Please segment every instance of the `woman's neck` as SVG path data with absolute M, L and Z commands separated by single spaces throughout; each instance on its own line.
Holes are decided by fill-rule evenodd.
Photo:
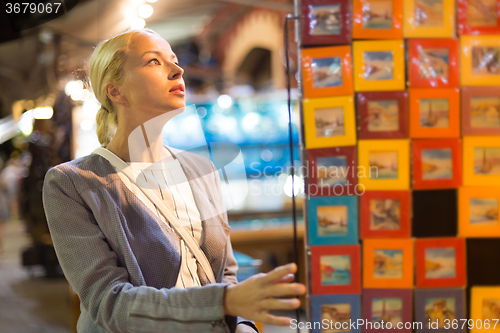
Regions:
M 126 162 L 137 162 L 156 163 L 162 161 L 168 161 L 173 159 L 168 150 L 163 148 L 162 131 L 163 125 L 158 132 L 157 126 L 146 126 L 142 125 L 130 132 L 118 131 L 106 147 L 110 151 Z

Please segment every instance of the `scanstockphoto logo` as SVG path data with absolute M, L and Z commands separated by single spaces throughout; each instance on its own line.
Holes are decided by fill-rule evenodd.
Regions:
M 202 220 L 220 215 L 235 207 L 241 206 L 248 193 L 248 186 L 245 165 L 240 147 L 234 143 L 224 142 L 207 142 L 195 104 L 174 110 L 155 117 L 133 130 L 128 139 L 130 161 L 141 161 L 148 160 L 153 162 L 145 167 L 141 164 L 130 166 L 135 178 L 135 183 L 143 189 L 164 190 L 160 191 L 160 195 L 173 195 L 185 193 L 195 186 L 202 189 L 207 189 L 208 193 L 212 193 L 213 197 L 209 197 L 202 191 L 192 191 L 197 203 L 203 205 L 205 209 L 200 210 Z M 213 188 L 206 188 L 213 186 L 214 181 L 218 181 L 220 192 Z M 153 152 L 161 152 L 160 159 L 155 161 Z M 177 144 L 183 145 L 183 150 L 171 147 Z M 174 142 L 165 142 L 166 135 Z M 164 179 L 162 170 L 166 170 L 167 179 Z
M 159 195 L 169 195 L 186 191 L 195 186 L 211 193 L 213 197 L 207 197 L 205 191 L 193 192 L 196 202 L 204 205 L 202 219 L 211 218 L 224 213 L 231 209 L 241 207 L 247 196 L 275 196 L 292 195 L 286 191 L 286 186 L 275 181 L 278 175 L 285 175 L 287 179 L 291 178 L 292 171 L 290 167 L 280 167 L 278 171 L 274 169 L 272 173 L 255 162 L 251 163 L 252 174 L 247 176 L 243 155 L 239 146 L 229 142 L 207 142 L 195 104 L 159 115 L 151 119 L 132 131 L 128 139 L 129 152 L 131 161 L 151 161 L 151 164 L 131 165 L 135 183 L 143 189 L 162 190 Z M 326 166 L 307 162 L 295 169 L 295 175 L 315 175 L 315 182 L 309 182 L 306 190 L 300 177 L 295 176 L 295 195 L 306 192 L 309 196 L 322 195 L 348 196 L 353 195 L 364 195 L 365 187 L 355 181 L 365 177 L 373 179 L 379 178 L 379 169 L 375 166 L 366 167 L 353 165 L 341 166 Z M 219 191 L 208 187 L 213 186 L 215 179 L 220 184 Z M 164 178 L 162 170 L 167 170 L 167 179 Z M 156 152 L 161 152 L 160 157 L 155 160 Z M 182 150 L 175 147 L 182 146 Z M 169 138 L 167 143 L 165 137 Z

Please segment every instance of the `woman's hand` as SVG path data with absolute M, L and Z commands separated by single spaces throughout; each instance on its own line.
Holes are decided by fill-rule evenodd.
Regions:
M 268 273 L 259 273 L 237 284 L 227 286 L 224 298 L 224 311 L 226 315 L 239 316 L 250 320 L 257 321 L 273 325 L 289 326 L 291 318 L 274 316 L 269 314 L 269 310 L 289 310 L 298 308 L 301 301 L 295 298 L 285 299 L 281 299 L 276 297 L 304 295 L 306 292 L 306 288 L 304 284 L 296 283 L 289 283 L 293 280 L 297 267 L 295 263 L 280 266 Z

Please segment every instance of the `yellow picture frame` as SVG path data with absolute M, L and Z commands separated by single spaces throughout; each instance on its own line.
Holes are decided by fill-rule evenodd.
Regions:
M 358 145 L 358 184 L 366 190 L 408 190 L 410 187 L 410 142 L 407 138 L 397 140 L 359 140 Z M 397 158 L 397 178 L 394 178 L 394 172 L 393 165 Z M 397 152 L 395 158 L 393 152 Z
M 500 85 L 500 71 L 498 62 L 500 46 L 500 35 L 467 36 L 465 35 L 460 37 L 460 77 L 462 86 L 470 86 L 485 85 L 489 86 Z M 485 53 L 489 56 L 488 48 L 494 49 L 495 56 L 491 57 L 492 56 L 484 57 Z M 492 67 L 488 65 L 492 61 L 496 62 Z
M 500 225 L 498 217 L 498 210 L 500 202 L 500 187 L 460 187 L 458 191 L 458 208 L 459 212 L 458 237 L 500 237 Z
M 405 45 L 403 40 L 396 40 L 362 41 L 353 41 L 354 83 L 355 91 L 393 91 L 405 89 Z M 375 65 L 381 62 L 391 62 L 389 66 L 382 66 L 381 70 Z
M 475 325 L 471 325 L 470 333 L 476 333 L 484 331 L 493 332 L 499 329 L 500 321 L 490 320 L 493 319 L 499 319 L 497 318 L 487 318 L 489 317 L 487 313 L 485 313 L 485 307 L 484 300 L 500 300 L 500 287 L 496 286 L 474 286 L 471 288 L 470 311 L 470 319 L 472 319 Z M 491 319 L 487 322 L 489 323 L 489 328 L 485 328 L 486 319 Z M 497 324 L 494 330 L 493 327 Z
M 415 0 L 404 0 L 403 25 L 403 38 L 450 38 L 455 37 L 455 0 L 443 0 L 443 6 L 437 10 L 442 11 L 443 18 L 442 24 L 431 24 L 428 26 L 424 26 L 418 23 L 418 18 L 416 18 L 416 11 Z M 433 4 L 429 4 L 429 8 Z
M 500 154 L 500 136 L 464 136 L 462 148 L 463 150 L 463 186 L 500 186 L 500 166 L 495 157 Z
M 303 103 L 304 113 L 304 124 L 306 148 L 310 149 L 315 148 L 322 148 L 340 146 L 352 146 L 356 144 L 356 128 L 354 102 L 353 96 L 342 96 L 338 97 L 316 98 L 304 99 Z M 341 133 L 338 126 L 341 112 L 343 118 L 343 130 Z M 342 112 L 337 109 L 342 108 Z M 332 125 L 335 121 L 336 125 Z

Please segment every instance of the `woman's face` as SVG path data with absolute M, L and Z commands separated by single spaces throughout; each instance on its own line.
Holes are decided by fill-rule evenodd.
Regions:
M 126 98 L 128 103 L 131 108 L 147 113 L 160 114 L 180 108 L 185 107 L 184 82 L 182 75 L 184 70 L 179 66 L 177 57 L 173 52 L 168 42 L 159 36 L 148 33 L 139 33 L 132 38 L 124 65 L 124 79 L 120 89 Z

